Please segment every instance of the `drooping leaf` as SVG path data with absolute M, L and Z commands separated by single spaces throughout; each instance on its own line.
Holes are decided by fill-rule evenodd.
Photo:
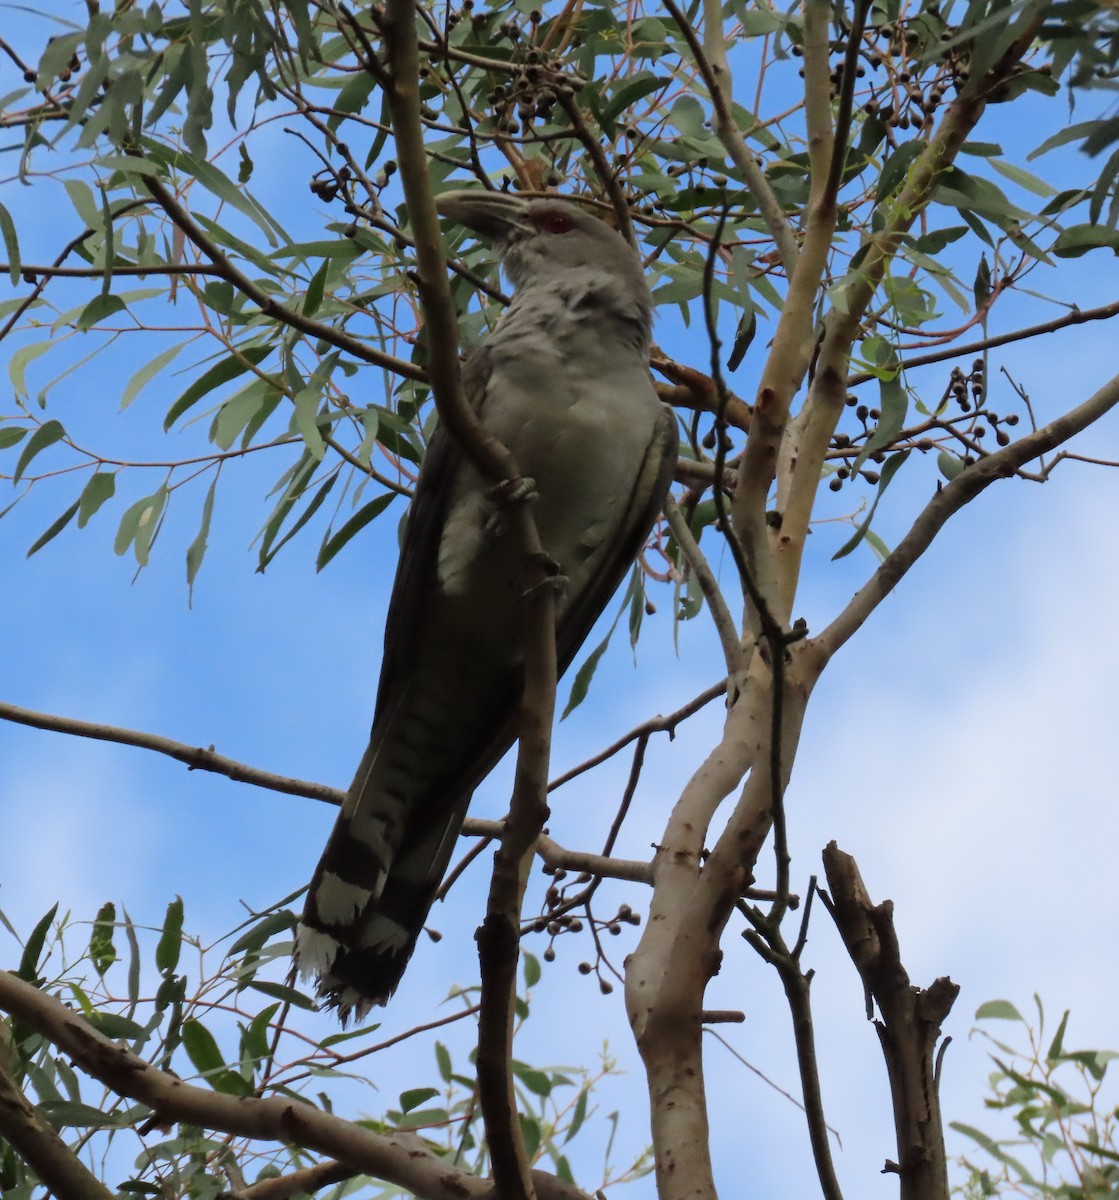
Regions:
M 78 506 L 78 527 L 83 528 L 102 505 L 115 494 L 116 473 L 111 471 L 97 471 L 88 480 L 79 498 Z
M 349 518 L 337 531 L 328 531 L 323 540 L 316 559 L 316 571 L 321 571 L 346 544 L 367 525 L 388 508 L 397 495 L 392 492 L 386 492 L 366 504 Z
M 437 1089 L 426 1087 L 411 1089 L 401 1093 L 399 1098 L 400 1108 L 403 1113 L 408 1113 L 418 1108 L 428 1100 L 438 1095 Z
M 974 1015 L 976 1020 L 996 1019 L 1005 1020 L 1013 1020 L 1024 1024 L 1024 1019 L 1018 1010 L 1011 1002 L 1004 1000 L 993 1000 L 981 1004 Z
M 893 455 L 888 458 L 881 473 L 875 497 L 865 518 L 856 529 L 855 533 L 832 557 L 833 562 L 851 553 L 862 540 L 870 525 L 877 507 L 887 487 L 894 476 L 908 458 L 910 451 L 907 450 Z
M 214 474 L 203 505 L 201 523 L 198 532 L 188 548 L 186 556 L 186 571 L 188 586 L 188 603 L 193 599 L 193 585 L 207 548 L 218 475 Z
M 184 908 L 182 897 L 177 897 L 168 904 L 162 929 L 155 953 L 155 960 L 157 968 L 166 975 L 174 971 L 178 963 L 181 951 Z
M 20 280 L 21 257 L 16 227 L 9 212 L 6 207 L 0 204 L 0 232 L 5 248 L 11 285 L 16 288 Z
M 37 923 L 26 941 L 17 973 L 20 979 L 30 983 L 36 983 L 39 961 L 47 935 L 53 922 L 59 906 L 57 902 Z
M 51 419 L 36 428 L 21 451 L 12 480 L 13 484 L 18 483 L 26 469 L 38 453 L 66 437 L 65 429 L 59 421 Z
M 180 343 L 162 352 L 134 373 L 122 393 L 121 404 L 122 410 L 128 407 L 147 383 L 176 357 L 183 348 L 184 343 Z
M 92 929 L 88 952 L 92 963 L 99 976 L 103 976 L 116 960 L 118 956 L 113 939 L 116 919 L 115 905 L 111 902 L 107 902 L 99 910 Z
M 26 553 L 26 557 L 30 557 L 52 540 L 67 526 L 79 510 L 79 501 L 75 501 L 33 542 Z
M 561 716 L 561 720 L 565 719 L 586 697 L 595 672 L 602 657 L 609 644 L 613 627 L 584 661 L 579 668 L 574 679 L 567 703 Z
M 256 345 L 241 348 L 215 364 L 185 390 L 171 406 L 164 420 L 164 429 L 168 431 L 178 418 L 208 393 L 262 362 L 272 351 L 272 347 L 267 345 Z

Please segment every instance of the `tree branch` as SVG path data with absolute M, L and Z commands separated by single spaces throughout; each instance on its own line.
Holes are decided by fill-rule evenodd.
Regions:
M 370 347 L 365 341 L 321 322 L 315 321 L 296 310 L 281 304 L 234 265 L 221 249 L 193 219 L 165 185 L 154 176 L 144 175 L 143 180 L 152 197 L 172 222 L 214 265 L 215 272 L 257 305 L 263 314 L 305 334 L 343 350 L 359 361 L 382 368 L 402 377 L 421 382 L 428 381 L 425 372 L 414 364 Z
M 61 1200 L 114 1200 L 113 1195 L 84 1165 L 54 1129 L 39 1113 L 0 1063 L 0 1140 L 7 1142 L 27 1164 L 42 1183 Z
M 962 345 L 950 345 L 935 351 L 902 359 L 900 366 L 903 371 L 958 358 L 967 358 L 1004 345 L 1046 334 L 1091 321 L 1109 319 L 1119 315 L 1119 301 L 1084 310 L 1075 307 L 1063 317 L 1003 334 L 995 335 Z M 859 373 L 847 377 L 846 386 L 850 388 L 877 379 L 868 373 Z
M 329 786 L 284 776 L 250 766 L 216 753 L 213 748 L 196 747 L 155 734 L 29 710 L 0 701 L 0 718 L 39 729 L 127 745 L 160 753 L 185 764 L 190 770 L 201 769 L 223 775 L 237 782 L 244 782 L 286 794 L 300 796 L 340 806 L 345 793 Z
M 853 858 L 839 850 L 833 840 L 822 854 L 831 895 L 828 906 L 869 997 L 876 1001 L 883 1020 L 875 1022 L 888 1070 L 897 1136 L 899 1163 L 886 1162 L 885 1170 L 900 1175 L 902 1200 L 948 1200 L 948 1179 L 934 1057 L 943 1022 L 947 1017 L 960 989 L 946 977 L 938 978 L 927 990 L 912 986 L 900 958 L 891 900 L 875 905 L 870 899 Z
M 728 675 L 734 676 L 744 669 L 747 659 L 735 623 L 709 564 L 677 504 L 669 496 L 666 500 L 664 511 L 667 521 L 686 562 L 694 574 L 707 601 L 709 610 L 721 642 Z
M 715 115 L 714 131 L 728 156 L 740 171 L 774 241 L 787 275 L 792 276 L 798 254 L 797 241 L 783 210 L 762 169 L 747 145 L 743 134 L 734 118 L 729 97 L 733 96 L 733 82 L 726 55 L 723 27 L 723 7 L 719 0 L 704 0 L 704 44 L 700 44 L 694 28 L 674 0 L 664 0 L 664 6 L 673 18 L 690 49 L 696 66 L 708 89 Z
M 291 1196 L 309 1195 L 324 1187 L 350 1179 L 357 1173 L 352 1167 L 333 1159 L 326 1159 L 311 1166 L 283 1175 L 267 1179 L 227 1194 L 228 1200 L 287 1200 Z
M 116 1093 L 149 1106 L 162 1122 L 179 1122 L 269 1142 L 298 1144 L 340 1160 L 358 1172 L 368 1174 L 408 1190 L 427 1200 L 494 1200 L 495 1186 L 440 1157 L 419 1137 L 408 1133 L 380 1134 L 307 1104 L 285 1097 L 236 1097 L 191 1085 L 155 1067 L 93 1029 L 84 1018 L 52 996 L 5 971 L 0 971 L 0 1007 L 55 1045 L 80 1068 Z M 583 1200 L 590 1200 L 584 1193 L 574 1192 Z
M 814 641 L 829 658 L 851 637 L 927 549 L 948 519 L 998 479 L 1010 476 L 1031 460 L 1067 441 L 1119 404 L 1119 375 L 1116 375 L 1085 402 L 1030 434 L 978 460 L 937 491 L 903 538 L 866 583 L 852 598 L 846 607 Z
M 0 718 L 35 728 L 151 750 L 182 762 L 190 769 L 218 773 L 230 779 L 286 794 L 300 796 L 340 807 L 346 795 L 345 790 L 277 774 L 223 756 L 210 748 L 197 747 L 155 734 L 24 709 L 5 702 L 0 702 Z M 632 882 L 651 883 L 651 865 L 638 860 L 625 860 L 566 848 L 541 833 L 534 846 L 535 853 L 548 865 Z M 669 717 L 654 717 L 593 759 L 560 777 L 549 786 L 554 788 L 607 759 L 642 734 L 665 731 L 672 733 L 678 723 L 725 691 L 725 681 L 721 681 Z M 501 838 L 506 822 L 467 817 L 461 836 Z

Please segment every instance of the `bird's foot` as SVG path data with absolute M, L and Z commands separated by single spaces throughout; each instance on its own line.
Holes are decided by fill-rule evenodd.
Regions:
M 562 600 L 569 582 L 559 562 L 547 553 L 542 552 L 535 555 L 530 556 L 530 561 L 542 571 L 544 578 L 529 587 L 522 595 L 522 599 L 527 599 L 543 588 L 550 588 L 554 591 L 558 600 Z
M 499 507 L 507 507 L 512 505 L 534 501 L 538 495 L 534 479 L 524 476 L 513 479 L 505 480 L 491 487 L 485 494 L 486 500 Z

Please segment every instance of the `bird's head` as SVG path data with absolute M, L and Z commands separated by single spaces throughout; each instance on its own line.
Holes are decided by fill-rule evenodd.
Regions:
M 640 257 L 618 232 L 570 201 L 552 197 L 532 199 L 492 191 L 464 190 L 442 193 L 435 205 L 442 215 L 469 228 L 494 245 L 515 288 L 536 282 L 557 279 L 561 273 L 571 271 L 592 271 L 616 276 L 642 294 L 646 288 Z

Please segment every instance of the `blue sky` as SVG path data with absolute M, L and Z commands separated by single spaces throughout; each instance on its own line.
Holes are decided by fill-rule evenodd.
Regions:
M 1119 475 L 1070 463 L 1043 487 L 1013 481 L 992 489 L 961 514 L 828 670 L 812 702 L 788 802 L 795 885 L 801 891 L 831 838 L 857 857 L 873 897 L 894 899 L 904 959 L 916 984 L 948 973 L 961 984 L 944 1071 L 945 1116 L 993 1127 L 982 1106 L 986 1048 L 968 1035 L 979 1003 L 1006 996 L 1025 1011 L 1035 990 L 1052 1012 L 1072 1007 L 1071 1042 L 1119 1046 L 1113 937 L 1119 647 L 1115 634 L 1119 571 L 1114 531 Z M 346 786 L 369 729 L 399 506 L 316 576 L 313 533 L 299 539 L 260 576 L 249 546 L 267 511 L 263 498 L 280 468 L 256 455 L 222 482 L 209 552 L 188 608 L 182 556 L 197 527 L 198 502 L 175 505 L 146 572 L 111 552 L 116 523 L 107 512 L 25 560 L 26 547 L 74 496 L 70 485 L 41 488 L 0 522 L 5 700 L 31 708 L 162 733 L 279 772 Z M 22 932 L 57 900 L 82 918 L 116 898 L 139 920 L 157 921 L 174 893 L 185 897 L 188 926 L 212 940 L 240 919 L 239 900 L 259 909 L 307 881 L 334 818 L 325 806 L 232 783 L 144 752 L 0 724 L 0 907 Z M 844 1145 L 837 1165 L 850 1194 L 874 1200 L 896 1192 L 879 1167 L 894 1152 L 883 1066 L 855 973 L 821 911 L 809 939 L 825 1094 Z M 718 677 L 719 655 L 705 615 L 680 629 L 678 655 L 671 646 L 669 593 L 662 592 L 634 664 L 622 640 L 611 648 L 589 700 L 556 731 L 556 771 L 578 761 L 652 713 L 673 709 Z M 638 1149 L 647 1138 L 639 1065 L 631 1049 L 619 992 L 605 998 L 574 966 L 591 948 L 564 937 L 536 995 L 536 1016 L 517 1052 L 532 1062 L 593 1062 L 605 1038 L 628 1074 L 602 1086 L 603 1111 L 620 1110 L 619 1146 Z M 812 1195 L 807 1143 L 797 1112 L 714 1043 L 707 1047 L 719 1181 L 734 1195 L 747 1174 L 759 1194 Z M 992 355 L 991 391 L 1010 404 L 997 364 L 1010 363 L 1045 415 L 1074 405 L 1115 372 L 1114 329 L 1090 325 Z M 797 1085 L 777 977 L 732 934 L 709 1004 L 744 1009 L 748 1022 L 719 1031 L 756 1067 L 793 1092 Z M 475 970 L 472 932 L 483 910 L 484 870 L 477 863 L 433 918 L 445 939 L 422 946 L 381 1026 L 386 1035 L 406 1028 Z M 180 383 L 162 379 L 125 414 L 117 413 L 120 384 L 135 367 L 132 348 L 55 390 L 60 414 L 126 455 L 150 440 Z M 646 857 L 680 788 L 717 736 L 721 710 L 714 704 L 668 740 L 657 738 L 617 853 Z M 799 612 L 816 631 L 874 566 L 869 550 L 829 563 L 846 531 L 823 524 L 811 540 Z M 598 847 L 629 767 L 625 757 L 559 792 L 551 830 L 563 844 Z M 429 1047 L 379 1056 L 376 1097 L 352 1098 L 356 1110 L 392 1106 L 400 1089 L 435 1077 Z M 1086 306 L 1114 299 L 1111 260 L 1096 257 L 1063 266 L 1048 290 Z M 51 256 L 62 237 L 52 219 L 26 223 L 41 196 L 7 181 L 1 199 L 20 215 L 26 259 Z M 932 484 L 928 469 L 893 487 L 876 528 L 892 544 Z M 473 812 L 497 817 L 506 801 L 507 764 L 478 791 Z M 1084 453 L 1119 458 L 1119 425 L 1113 417 L 1081 442 Z M 706 346 L 664 322 L 661 336 L 684 361 L 706 363 Z M 1001 309 L 1003 327 L 1054 315 L 1039 303 Z M 599 912 L 614 898 L 644 908 L 640 888 L 608 886 Z M 153 443 L 162 456 L 198 438 L 188 432 Z M 756 358 L 733 381 L 747 396 Z M 629 930 L 617 939 L 618 959 L 633 942 Z M 915 383 L 939 390 L 943 373 Z M 5 966 L 16 951 L 0 937 Z

